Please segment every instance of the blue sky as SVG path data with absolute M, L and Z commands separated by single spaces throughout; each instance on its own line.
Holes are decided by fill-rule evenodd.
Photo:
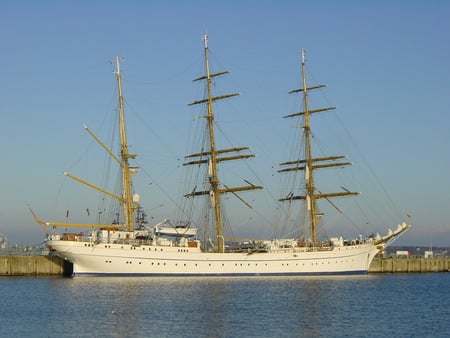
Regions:
M 28 213 L 28 204 L 44 219 L 64 220 L 66 210 L 96 209 L 97 195 L 76 186 L 62 174 L 65 170 L 95 180 L 101 167 L 98 154 L 103 154 L 81 127 L 84 122 L 100 136 L 106 136 L 106 118 L 115 105 L 115 81 L 109 61 L 116 55 L 124 56 L 124 87 L 127 104 L 129 141 L 145 170 L 136 181 L 143 205 L 155 220 L 171 217 L 180 192 L 178 183 L 182 176 L 179 159 L 185 155 L 194 112 L 186 105 L 199 97 L 199 89 L 190 81 L 203 73 L 201 36 L 208 31 L 213 71 L 230 70 L 227 78 L 216 82 L 218 93 L 239 92 L 240 96 L 224 105 L 224 115 L 217 114 L 225 129 L 233 129 L 230 136 L 239 145 L 249 145 L 258 156 L 253 161 L 258 177 L 274 195 L 278 192 L 277 163 L 286 160 L 283 141 L 292 124 L 279 117 L 296 111 L 295 102 L 286 93 L 299 85 L 300 49 L 306 48 L 310 83 L 325 83 L 329 87 L 317 96 L 325 103 L 339 108 L 324 119 L 323 142 L 337 148 L 342 144 L 354 163 L 361 157 L 373 178 L 358 178 L 363 195 L 392 206 L 393 213 L 368 201 L 370 209 L 374 209 L 369 232 L 394 227 L 408 213 L 413 228 L 397 243 L 415 245 L 450 245 L 450 135 L 450 40 L 449 3 L 444 1 L 379 1 L 372 3 L 352 1 L 195 1 L 194 5 L 183 1 L 79 1 L 75 3 L 55 1 L 26 2 L 0 1 L 0 33 L 2 70 L 0 112 L 0 140 L 2 145 L 0 229 L 12 243 L 40 243 L 44 235 Z M 342 123 L 355 147 L 331 138 Z M 272 207 L 252 194 L 250 200 L 267 211 Z M 332 227 L 330 235 L 339 230 Z

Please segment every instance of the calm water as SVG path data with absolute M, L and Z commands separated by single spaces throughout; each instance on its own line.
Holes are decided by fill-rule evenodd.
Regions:
M 450 337 L 450 273 L 430 274 L 390 274 L 347 277 L 193 278 L 0 278 L 0 289 L 2 296 L 0 304 L 0 337 L 227 337 L 412 337 Z

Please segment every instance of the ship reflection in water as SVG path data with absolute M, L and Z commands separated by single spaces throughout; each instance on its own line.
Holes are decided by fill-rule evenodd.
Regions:
M 73 337 L 92 336 L 115 337 L 322 337 L 377 337 L 381 336 L 412 337 L 448 337 L 449 293 L 450 273 L 435 274 L 382 274 L 354 276 L 266 277 L 255 278 L 243 277 L 220 278 L 216 277 L 166 278 L 162 277 L 116 278 L 109 277 L 57 278 L 0 278 L 3 297 L 0 304 L 2 336 L 8 337 L 17 336 Z

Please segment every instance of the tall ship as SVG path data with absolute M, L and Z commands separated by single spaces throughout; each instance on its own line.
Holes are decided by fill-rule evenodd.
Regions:
M 349 164 L 341 161 L 343 156 L 315 157 L 311 151 L 310 115 L 330 108 L 310 110 L 308 106 L 308 92 L 321 86 L 307 87 L 304 52 L 302 50 L 302 87 L 291 92 L 303 95 L 303 108 L 301 112 L 285 116 L 286 118 L 301 117 L 303 136 L 304 157 L 283 163 L 279 172 L 301 172 L 304 178 L 300 188 L 305 192 L 301 195 L 291 194 L 280 200 L 291 203 L 304 202 L 306 216 L 304 222 L 309 229 L 308 234 L 292 238 L 256 239 L 241 241 L 228 241 L 224 232 L 222 201 L 221 195 L 233 195 L 245 202 L 237 193 L 264 188 L 246 181 L 246 186 L 230 187 L 221 181 L 219 175 L 219 163 L 227 161 L 244 160 L 253 156 L 247 147 L 220 148 L 216 145 L 214 105 L 216 101 L 233 97 L 239 94 L 213 95 L 213 80 L 229 72 L 212 73 L 210 69 L 208 37 L 204 35 L 204 60 L 205 74 L 193 81 L 203 81 L 205 85 L 205 98 L 195 101 L 190 105 L 203 105 L 205 109 L 204 119 L 206 128 L 205 146 L 196 153 L 186 156 L 185 166 L 205 167 L 203 181 L 207 187 L 203 189 L 194 188 L 184 196 L 189 199 L 202 197 L 211 204 L 208 209 L 211 215 L 213 234 L 206 239 L 200 239 L 200 227 L 194 227 L 187 223 L 178 223 L 165 220 L 150 227 L 143 221 L 138 195 L 133 193 L 131 182 L 137 168 L 130 163 L 138 156 L 129 152 L 125 124 L 124 100 L 122 89 L 121 58 L 115 58 L 115 73 L 118 90 L 118 112 L 120 144 L 120 156 L 116 154 L 87 129 L 120 167 L 121 177 L 121 194 L 115 194 L 66 172 L 66 176 L 110 196 L 121 204 L 121 217 L 108 224 L 71 224 L 59 222 L 42 221 L 32 212 L 36 221 L 49 229 L 46 239 L 46 244 L 51 252 L 73 263 L 73 276 L 263 276 L 292 275 L 358 274 L 366 274 L 373 258 L 402 233 L 409 229 L 410 225 L 403 223 L 383 236 L 377 235 L 349 240 L 338 237 L 321 240 L 318 234 L 318 224 L 322 217 L 317 205 L 318 200 L 357 194 L 348 190 L 334 193 L 322 193 L 317 190 L 314 179 L 316 170 Z M 84 232 L 58 233 L 58 227 L 87 228 Z

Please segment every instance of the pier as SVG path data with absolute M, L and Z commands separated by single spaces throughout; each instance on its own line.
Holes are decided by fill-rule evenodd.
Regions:
M 72 273 L 72 264 L 56 256 L 44 256 L 0 256 L 0 276 L 70 276 Z M 420 273 L 443 272 L 450 272 L 450 256 L 440 256 L 431 258 L 417 257 L 400 258 L 396 257 L 382 258 L 375 258 L 370 266 L 369 273 Z
M 72 264 L 56 256 L 42 255 L 38 256 L 0 256 L 0 276 L 53 276 L 70 275 L 72 270 Z
M 450 270 L 449 264 L 450 258 L 449 256 L 436 256 L 432 258 L 417 257 L 397 258 L 399 257 L 382 258 L 375 258 L 370 266 L 369 273 L 418 273 L 441 272 L 449 272 Z

